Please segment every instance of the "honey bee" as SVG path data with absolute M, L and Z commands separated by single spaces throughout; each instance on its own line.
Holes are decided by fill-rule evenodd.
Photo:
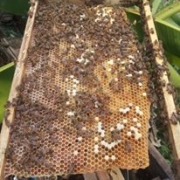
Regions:
M 126 140 L 125 143 L 125 148 L 126 152 L 130 153 L 132 151 L 132 147 L 130 143 Z
M 35 4 L 35 1 L 34 0 L 30 0 L 28 3 L 32 6 L 36 5 Z
M 172 85 L 173 84 L 168 83 L 166 87 L 168 89 L 166 89 L 169 94 L 174 94 L 174 89 Z
M 33 17 L 33 13 L 32 10 L 30 10 L 28 11 L 28 15 L 31 19 Z
M 153 34 L 154 34 L 154 29 L 152 28 L 150 28 L 150 33 Z
M 180 120 L 180 116 L 175 112 L 174 111 L 171 115 L 170 119 L 169 119 L 172 124 L 177 125 L 179 120 Z

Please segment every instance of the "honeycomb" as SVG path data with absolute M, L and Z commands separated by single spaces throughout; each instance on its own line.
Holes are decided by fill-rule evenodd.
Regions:
M 22 84 L 16 88 L 20 95 L 9 104 L 15 106 L 15 115 L 12 123 L 10 126 L 10 140 L 6 153 L 5 176 L 13 175 L 26 177 L 33 176 L 42 176 L 71 174 L 93 172 L 99 170 L 104 170 L 116 166 L 123 169 L 136 169 L 148 167 L 149 162 L 148 153 L 147 126 L 150 113 L 150 102 L 148 98 L 148 74 L 143 60 L 142 49 L 123 8 L 106 7 L 102 5 L 92 8 L 87 7 L 83 5 L 77 5 L 59 2 L 54 2 L 48 5 L 46 5 L 40 2 L 36 15 L 30 46 L 28 50 L 28 54 L 25 60 L 25 69 Z

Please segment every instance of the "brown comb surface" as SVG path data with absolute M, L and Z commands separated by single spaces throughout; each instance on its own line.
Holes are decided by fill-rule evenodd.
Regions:
M 28 55 L 26 59 L 26 66 L 22 83 L 17 89 L 20 93 L 19 97 L 12 102 L 15 107 L 15 117 L 11 125 L 10 140 L 6 155 L 5 172 L 6 176 L 11 174 L 25 176 L 45 176 L 53 174 L 85 173 L 110 168 L 114 166 L 125 169 L 137 169 L 147 167 L 149 162 L 148 156 L 147 137 L 147 126 L 150 113 L 150 102 L 147 97 L 146 93 L 148 80 L 147 72 L 143 61 L 141 48 L 123 9 L 100 6 L 93 8 L 60 3 L 52 3 L 48 5 L 40 4 L 36 15 L 31 44 L 28 50 Z

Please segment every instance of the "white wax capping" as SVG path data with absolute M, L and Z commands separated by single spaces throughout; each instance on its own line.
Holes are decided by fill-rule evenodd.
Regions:
M 94 149 L 98 149 L 99 146 L 96 144 L 95 146 L 94 144 Z
M 108 64 L 113 65 L 114 64 L 114 60 L 112 59 L 108 61 Z
M 113 142 L 111 143 L 112 147 L 114 147 L 119 143 L 115 142 Z
M 128 137 L 132 136 L 132 133 L 129 131 L 128 130 L 127 135 Z
M 105 131 L 103 129 L 101 132 L 101 137 L 105 137 Z
M 127 77 L 132 77 L 132 74 L 128 74 L 128 75 L 125 76 Z
M 139 120 L 137 118 L 133 118 L 133 122 L 137 122 Z
M 133 103 L 129 103 L 129 106 L 132 107 L 133 105 Z
M 142 116 L 143 114 L 143 112 L 141 111 L 139 111 L 139 115 Z
M 101 145 L 105 146 L 106 144 L 107 143 L 103 140 L 102 142 L 101 140 Z
M 133 60 L 129 60 L 129 63 L 134 64 L 134 61 Z
M 71 95 L 71 91 L 69 90 L 67 90 L 68 97 L 69 96 Z
M 121 126 L 121 130 L 124 129 L 124 125 L 122 123 Z
M 126 63 L 125 61 L 121 61 L 120 64 L 122 64 L 122 65 Z
M 127 107 L 125 108 L 126 112 L 130 111 L 130 109 L 131 108 Z
M 82 130 L 85 131 L 88 129 L 86 127 L 82 127 Z
M 117 127 L 118 129 L 121 128 L 121 124 L 119 123 L 117 123 Z
M 120 107 L 119 112 L 124 112 L 124 110 L 125 109 L 121 108 Z
M 141 127 L 141 123 L 137 123 L 137 127 Z
M 131 126 L 130 129 L 131 131 L 135 131 L 135 127 L 133 126 Z
M 82 141 L 82 137 L 81 136 L 77 138 L 79 140 L 77 141 Z
M 76 96 L 76 91 L 77 90 L 73 89 L 72 94 L 74 96 Z
M 104 159 L 107 161 L 110 159 L 108 155 L 105 155 Z
M 124 127 L 124 125 L 119 123 L 117 125 L 117 129 L 120 130 L 122 130 Z
M 76 88 L 78 86 L 75 84 L 73 84 L 73 88 Z
M 130 55 L 128 55 L 128 58 L 131 59 L 135 59 L 134 56 Z
M 98 122 L 98 126 L 101 127 L 102 127 L 102 122 Z
M 123 123 L 126 124 L 127 124 L 128 120 L 127 122 L 127 119 L 123 119 Z
M 111 145 L 109 144 L 108 143 L 106 147 L 110 150 L 112 149 Z
M 116 156 L 114 155 L 112 155 L 111 158 L 112 161 L 115 161 L 116 160 Z
M 99 117 L 95 117 L 95 121 L 99 121 Z
M 73 44 L 71 44 L 71 48 L 75 48 L 75 45 Z
M 126 114 L 127 112 L 127 110 L 125 108 L 123 111 L 123 114 Z
M 138 140 L 142 137 L 142 134 L 137 132 L 135 134 L 135 139 Z
M 99 150 L 98 149 L 94 149 L 95 154 L 98 154 L 99 152 Z
M 99 104 L 97 100 L 95 103 L 95 107 L 98 108 L 98 104 Z
M 76 157 L 78 155 L 78 151 L 74 151 L 73 153 Z
M 79 84 L 79 80 L 75 79 L 73 79 L 73 82 L 77 84 Z
M 66 114 L 69 116 L 74 116 L 74 112 L 71 111 Z
M 95 137 L 94 140 L 96 142 L 98 142 L 99 138 L 98 140 L 98 137 Z
M 85 18 L 87 16 L 85 14 L 81 14 L 80 16 L 81 18 Z
M 68 101 L 67 100 L 66 105 L 69 105 L 71 103 Z
M 98 132 L 100 132 L 101 134 L 102 130 L 102 123 L 100 122 L 98 122 Z

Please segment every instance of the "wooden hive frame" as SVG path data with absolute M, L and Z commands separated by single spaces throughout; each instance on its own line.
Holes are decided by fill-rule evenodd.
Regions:
M 169 83 L 168 74 L 165 70 L 161 75 L 160 80 L 161 81 L 165 83 L 165 86 L 161 86 L 161 89 L 163 93 L 163 97 L 165 102 L 165 107 L 167 112 L 168 124 L 169 138 L 172 148 L 173 157 L 175 162 L 179 162 L 180 158 L 180 143 L 179 139 L 180 131 L 180 124 L 178 121 L 174 123 L 171 119 L 173 115 L 177 113 L 175 104 L 174 99 L 172 94 L 168 93 L 167 87 Z M 151 45 L 152 43 L 152 49 L 158 49 L 159 53 L 162 53 L 160 47 L 159 43 L 157 44 L 153 42 L 158 42 L 157 32 L 156 32 L 154 23 L 153 18 L 148 0 L 142 0 L 142 5 L 144 13 L 146 20 L 147 29 L 149 34 L 150 40 Z M 164 62 L 164 60 L 163 56 L 156 53 L 155 56 L 154 60 L 157 65 L 163 66 Z M 179 167 L 178 169 L 179 165 L 176 170 L 177 170 L 177 175 L 176 173 L 177 178 L 178 178 L 180 174 L 180 170 Z M 154 33 L 151 33 L 152 28 L 154 31 Z
M 16 87 L 20 85 L 22 80 L 25 66 L 24 60 L 25 60 L 27 53 L 27 49 L 28 49 L 31 37 L 35 16 L 38 5 L 38 1 L 36 1 L 34 0 L 34 6 L 31 6 L 29 12 L 32 14 L 30 15 L 27 21 L 23 39 L 20 50 L 17 63 L 15 72 L 9 96 L 9 99 L 7 100 L 12 101 L 18 95 L 16 89 Z M 1 133 L 3 136 L 0 137 L 0 179 L 4 180 L 4 175 L 5 157 L 5 152 L 8 145 L 9 140 L 10 136 L 10 130 L 7 126 L 5 122 L 3 122 Z M 11 106 L 10 111 L 11 112 L 8 118 L 10 121 L 13 120 L 14 114 L 14 107 L 12 107 Z
M 170 138 L 173 148 L 173 154 L 175 159 L 179 160 L 180 158 L 180 143 L 179 139 L 180 129 L 180 125 L 178 121 L 177 124 L 175 124 L 171 123 L 170 119 L 172 118 L 172 114 L 175 113 L 176 113 L 176 108 L 172 94 L 168 93 L 167 88 L 167 86 L 164 86 L 163 85 L 162 89 L 166 107 L 167 113 L 169 120 L 168 127 Z M 150 40 L 152 45 L 153 45 L 153 49 L 156 49 L 157 46 L 159 46 L 159 43 L 158 45 L 153 42 L 159 41 L 158 40 L 157 34 L 155 28 L 155 27 L 148 0 L 143 0 L 143 6 L 145 14 L 145 18 L 148 20 L 146 21 L 149 33 Z M 158 65 L 163 66 L 164 62 L 163 56 L 159 56 L 157 53 L 155 56 L 155 63 Z M 165 70 L 160 78 L 166 85 L 170 84 L 169 83 L 168 75 L 166 71 Z M 154 32 L 153 34 L 149 31 L 153 28 Z M 159 47 L 158 47 L 159 49 L 161 48 Z
M 31 2 L 35 5 L 30 7 L 30 15 L 27 21 L 27 23 L 19 55 L 13 80 L 11 89 L 9 97 L 9 101 L 11 101 L 18 95 L 16 89 L 17 86 L 20 85 L 23 77 L 25 65 L 24 67 L 24 61 L 26 57 L 31 37 L 35 16 L 37 9 L 38 5 L 38 1 L 35 0 Z M 9 134 L 10 130 L 6 125 L 4 121 L 3 123 L 0 140 L 0 179 L 4 179 L 5 154 L 6 149 L 8 145 L 9 139 Z M 168 128 L 173 149 L 174 158 L 179 161 L 180 157 L 180 141 L 178 141 L 180 132 L 180 125 L 178 121 L 176 125 L 172 124 L 169 120 Z M 148 30 L 151 43 L 154 44 L 154 42 L 158 40 L 150 8 L 148 0 L 142 0 L 142 6 L 144 13 L 145 17 L 143 18 L 148 18 L 147 23 Z M 169 94 L 166 87 L 162 87 L 163 95 L 164 97 L 167 110 L 168 118 L 171 119 L 172 113 L 176 113 L 176 109 L 174 101 L 172 94 Z M 162 56 L 161 58 L 159 55 L 155 56 L 155 60 L 156 64 L 163 65 L 164 61 Z M 167 85 L 169 82 L 167 74 L 167 72 L 163 72 L 163 75 L 161 76 L 161 80 L 165 81 Z M 14 116 L 14 109 L 12 106 L 10 109 L 11 115 L 10 113 L 9 119 L 12 120 Z M 150 33 L 150 29 L 154 28 L 154 34 Z

